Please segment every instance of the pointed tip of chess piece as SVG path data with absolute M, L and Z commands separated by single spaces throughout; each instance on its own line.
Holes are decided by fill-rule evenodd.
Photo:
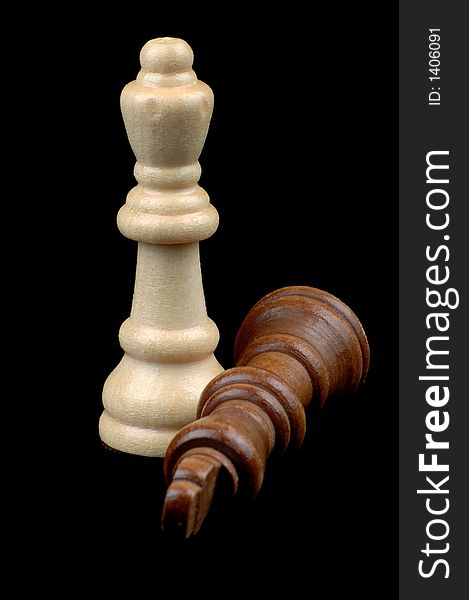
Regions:
M 192 481 L 174 480 L 169 487 L 167 491 L 162 516 L 161 525 L 162 529 L 171 533 L 178 533 L 183 534 L 186 539 L 196 533 L 203 521 L 203 519 L 200 514 L 200 497 L 202 488 Z
M 233 493 L 236 492 L 238 480 L 234 467 L 228 459 L 215 449 L 202 447 L 186 451 L 176 463 L 175 467 L 171 469 L 172 463 L 166 463 L 167 475 L 171 482 L 166 493 L 161 522 L 162 529 L 167 531 L 183 533 L 186 539 L 198 533 L 204 521 L 210 510 L 220 475 L 229 475 L 225 480 L 225 487 L 227 482 Z M 221 472 L 226 468 L 226 473 Z

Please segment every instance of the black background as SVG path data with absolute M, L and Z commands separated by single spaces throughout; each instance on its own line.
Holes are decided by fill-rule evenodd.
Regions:
M 313 7 L 311 17 L 288 8 L 256 7 L 255 17 L 245 5 L 225 4 L 210 10 L 203 6 L 168 9 L 141 3 L 100 13 L 78 7 L 46 30 L 43 41 L 44 89 L 52 109 L 43 124 L 58 130 L 44 184 L 58 190 L 61 198 L 54 213 L 60 223 L 51 246 L 50 264 L 65 259 L 69 266 L 51 278 L 61 291 L 55 307 L 61 315 L 53 341 L 62 361 L 52 411 L 56 425 L 49 454 L 43 456 L 54 484 L 45 531 L 59 531 L 49 564 L 70 567 L 69 584 L 151 586 L 157 598 L 167 584 L 170 594 L 189 589 L 211 598 L 230 592 L 249 595 L 250 590 L 339 598 L 352 593 L 368 599 L 397 597 L 397 40 L 396 13 L 385 9 L 373 13 L 355 5 Z M 308 285 L 325 289 L 342 299 L 358 314 L 368 335 L 372 356 L 369 378 L 356 397 L 330 399 L 320 414 L 311 410 L 307 438 L 300 452 L 276 461 L 268 470 L 262 491 L 255 501 L 236 500 L 215 508 L 197 537 L 187 542 L 175 540 L 160 531 L 159 522 L 165 489 L 161 460 L 107 453 L 101 446 L 97 432 L 103 382 L 122 356 L 117 337 L 120 324 L 130 313 L 137 244 L 120 236 L 114 219 L 132 185 L 134 158 L 127 140 L 118 105 L 121 88 L 137 75 L 139 50 L 148 39 L 161 36 L 183 37 L 194 49 L 196 75 L 211 86 L 215 95 L 214 114 L 201 160 L 201 180 L 220 216 L 220 227 L 211 239 L 201 243 L 201 261 L 208 314 L 217 324 L 222 336 L 216 354 L 223 366 L 231 367 L 234 336 L 248 309 L 265 293 L 287 285 Z

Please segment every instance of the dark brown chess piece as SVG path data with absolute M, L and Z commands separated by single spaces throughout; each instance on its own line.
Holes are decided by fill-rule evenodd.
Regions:
M 267 458 L 274 449 L 283 452 L 289 447 L 299 448 L 304 438 L 306 430 L 305 407 L 314 399 L 321 407 L 329 396 L 354 392 L 366 376 L 369 364 L 369 348 L 366 336 L 356 315 L 341 301 L 327 292 L 308 287 L 287 287 L 268 294 L 252 308 L 240 328 L 235 343 L 235 367 L 219 374 L 204 389 L 198 405 L 197 420 L 182 429 L 171 442 L 165 457 L 165 473 L 169 485 L 163 510 L 162 527 L 182 527 L 187 537 L 197 532 L 210 508 L 218 478 L 222 475 L 231 482 L 233 494 L 243 485 L 255 496 L 262 484 Z

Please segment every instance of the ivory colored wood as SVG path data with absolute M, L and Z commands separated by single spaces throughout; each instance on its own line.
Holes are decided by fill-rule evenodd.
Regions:
M 132 189 L 118 215 L 118 226 L 123 235 L 138 242 L 138 251 L 134 293 L 130 317 L 122 325 L 118 338 L 126 354 L 104 384 L 103 397 L 104 410 L 99 425 L 100 438 L 110 447 L 133 454 L 163 457 L 170 440 L 182 427 L 195 419 L 198 399 L 206 384 L 223 369 L 213 355 L 219 339 L 217 327 L 207 316 L 201 274 L 198 242 L 211 236 L 218 226 L 218 216 L 205 191 L 197 184 L 201 171 L 198 160 L 206 137 L 213 108 L 213 93 L 207 85 L 198 80 L 192 68 L 193 54 L 189 46 L 182 40 L 174 38 L 159 38 L 146 43 L 140 54 L 141 69 L 136 79 L 125 87 L 121 96 L 121 106 L 128 138 L 137 159 L 134 172 L 138 185 Z

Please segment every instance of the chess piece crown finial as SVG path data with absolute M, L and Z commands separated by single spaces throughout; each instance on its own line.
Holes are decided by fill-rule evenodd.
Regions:
M 196 76 L 192 68 L 194 56 L 191 48 L 184 40 L 177 38 L 165 37 L 151 40 L 144 45 L 140 53 L 140 58 L 141 70 L 137 76 L 137 79 L 142 85 L 150 87 L 163 87 L 180 86 L 194 84 L 197 80 Z

